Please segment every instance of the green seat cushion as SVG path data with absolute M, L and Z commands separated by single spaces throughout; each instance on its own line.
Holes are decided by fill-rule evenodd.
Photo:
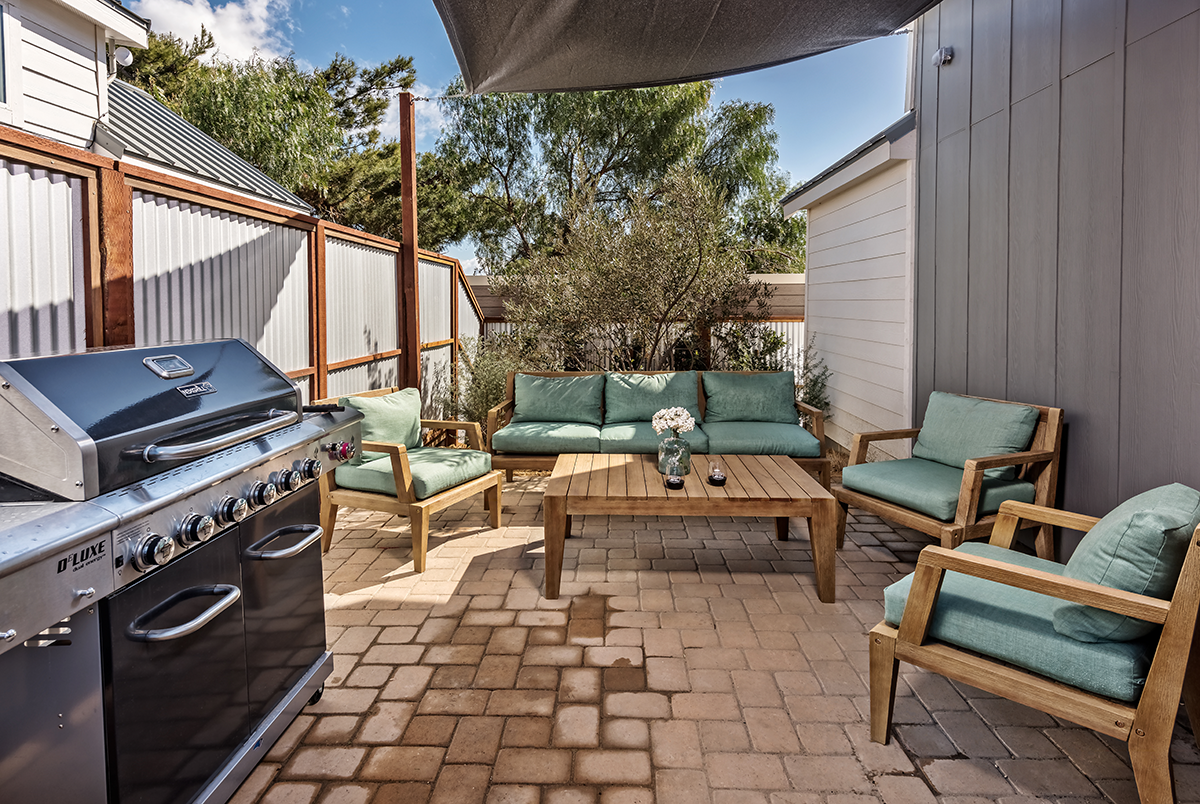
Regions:
M 399 444 L 411 449 L 421 446 L 421 402 L 419 390 L 415 388 L 407 388 L 385 396 L 371 397 L 341 397 L 337 404 L 363 412 L 364 419 L 361 424 L 363 440 Z M 383 453 L 366 453 L 357 456 L 350 462 L 356 464 L 378 457 Z
M 958 573 L 946 572 L 928 634 L 933 639 L 990 656 L 1090 692 L 1131 703 L 1140 697 L 1154 649 L 1154 638 L 1120 642 L 1082 642 L 1060 634 L 1053 627 L 1054 614 L 1066 603 L 1055 598 Z M 957 551 L 1063 575 L 1065 566 L 984 543 L 965 543 Z M 893 625 L 899 625 L 913 577 L 911 573 L 884 590 L 885 620 Z
M 683 407 L 699 423 L 701 419 L 698 400 L 698 385 L 696 371 L 682 371 L 659 374 L 632 374 L 612 372 L 607 374 L 604 387 L 604 423 L 639 422 L 649 422 L 659 410 L 672 407 Z
M 919 458 L 909 458 L 848 466 L 843 470 L 842 484 L 847 488 L 912 509 L 938 520 L 948 522 L 953 520 L 956 514 L 963 475 L 963 471 L 940 463 Z M 1001 503 L 1008 500 L 1033 503 L 1035 488 L 1031 482 L 984 477 L 982 485 L 978 512 L 981 516 L 997 512 Z
M 661 434 L 657 434 L 649 421 L 606 424 L 600 430 L 600 452 L 612 454 L 656 454 L 661 441 L 670 436 L 669 431 Z M 688 442 L 692 453 L 702 454 L 709 452 L 709 440 L 704 431 L 698 427 L 690 431 L 681 433 L 680 437 Z
M 1029 446 L 1038 421 L 1039 411 L 1029 406 L 969 398 L 941 392 L 932 392 L 924 420 L 912 452 L 914 457 L 926 459 L 962 469 L 967 460 L 1022 451 Z M 984 472 L 989 477 L 1012 479 L 1017 475 L 1014 467 L 1000 467 Z
M 583 453 L 600 453 L 600 427 L 595 424 L 564 422 L 521 422 L 509 424 L 493 433 L 491 444 L 496 452 L 528 454 Z
M 1086 534 L 1066 564 L 1066 577 L 1163 599 L 1171 598 L 1192 535 L 1200 521 L 1200 492 L 1181 484 L 1171 484 L 1146 491 L 1124 502 L 1103 518 Z M 1078 604 L 1063 606 L 1055 615 L 1054 626 L 1059 633 L 1084 641 L 1131 640 L 1151 633 L 1157 627 L 1142 620 Z
M 517 373 L 514 378 L 514 397 L 515 407 L 511 422 L 576 422 L 597 425 L 602 423 L 602 401 L 605 379 L 603 374 L 567 377 L 545 377 Z
M 787 424 L 774 422 L 746 421 L 730 422 L 706 422 L 702 427 L 708 436 L 709 452 L 716 454 L 750 454 L 783 455 L 794 457 L 820 457 L 821 452 L 820 443 L 812 434 L 796 423 Z
M 705 422 L 738 422 L 751 421 L 796 424 L 799 420 L 795 404 L 795 388 L 794 373 L 789 371 L 754 374 L 705 371 L 702 380 L 706 397 Z
M 459 449 L 421 447 L 408 450 L 407 454 L 413 479 L 413 491 L 416 499 L 424 499 L 485 474 L 491 470 L 491 454 L 482 451 Z M 335 469 L 335 478 L 338 485 L 345 488 L 397 496 L 390 457 L 385 455 L 358 465 L 344 464 Z

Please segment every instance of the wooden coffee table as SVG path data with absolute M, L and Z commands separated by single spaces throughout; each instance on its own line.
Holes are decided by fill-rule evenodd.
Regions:
M 789 517 L 808 517 L 819 599 L 823 602 L 835 602 L 836 502 L 832 494 L 787 456 L 721 455 L 729 481 L 721 488 L 706 483 L 707 455 L 693 455 L 693 472 L 686 476 L 683 489 L 667 490 L 657 469 L 657 455 L 563 454 L 558 458 L 543 498 L 546 560 L 545 597 L 558 599 L 565 541 L 574 514 L 776 517 L 776 539 L 787 540 Z

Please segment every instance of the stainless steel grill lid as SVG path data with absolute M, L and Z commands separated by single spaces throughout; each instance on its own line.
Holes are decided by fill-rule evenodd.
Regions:
M 0 430 L 8 441 L 0 454 L 0 500 L 89 499 L 178 466 L 182 463 L 299 421 L 301 408 L 300 394 L 289 378 L 244 341 L 235 339 L 158 347 L 110 350 L 0 362 Z

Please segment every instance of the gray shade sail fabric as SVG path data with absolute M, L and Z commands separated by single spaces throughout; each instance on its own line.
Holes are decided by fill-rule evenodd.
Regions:
M 892 33 L 937 4 L 940 0 L 434 0 L 455 51 L 468 92 L 542 92 L 643 87 L 710 79 L 785 63 Z

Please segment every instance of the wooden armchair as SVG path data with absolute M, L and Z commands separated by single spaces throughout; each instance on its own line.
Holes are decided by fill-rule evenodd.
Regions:
M 1087 532 L 1099 519 L 1016 502 L 1003 503 L 988 545 L 968 545 L 955 551 L 931 545 L 922 551 L 914 574 L 885 591 L 885 600 L 908 581 L 907 596 L 886 601 L 887 616 L 869 634 L 870 738 L 877 743 L 888 742 L 900 660 L 1127 742 L 1142 804 L 1174 802 L 1174 784 L 1170 760 L 1171 736 L 1182 697 L 1194 734 L 1200 735 L 1200 678 L 1193 651 L 1200 594 L 1200 529 L 1186 522 L 1178 531 L 1192 534 L 1177 541 L 1184 554 L 1169 601 L 1065 576 L 1054 563 L 1014 554 L 1015 564 L 1004 560 L 1021 519 Z M 1162 627 L 1156 645 L 1151 634 L 1129 641 L 1067 644 L 1059 657 L 1044 647 L 1036 660 L 1055 665 L 1057 679 L 1026 669 L 997 645 L 1012 639 L 1001 632 L 1023 623 L 1022 639 L 1077 641 L 1062 635 L 1058 622 L 1043 615 L 1041 628 L 1029 627 L 1028 609 L 1059 605 L 1059 600 L 1105 611 Z M 991 610 L 995 628 L 977 619 L 952 621 L 955 611 L 971 608 L 966 599 L 983 583 L 980 579 L 1005 585 L 1029 604 Z M 1123 654 L 1114 666 L 1135 668 L 1132 684 L 1103 677 L 1108 652 Z M 1081 682 L 1064 681 L 1063 667 L 1081 676 Z M 1084 649 L 1083 661 L 1070 655 Z M 903 613 L 896 627 L 896 607 Z M 970 630 L 978 635 L 960 640 Z
M 403 444 L 364 440 L 359 446 L 361 452 L 386 454 L 391 472 L 384 467 L 363 485 L 381 485 L 379 489 L 347 488 L 339 485 L 334 471 L 321 476 L 322 505 L 321 522 L 324 532 L 322 551 L 327 552 L 331 545 L 338 509 L 343 506 L 383 512 L 408 517 L 411 525 L 412 551 L 415 572 L 425 572 L 430 515 L 482 492 L 485 508 L 489 511 L 491 528 L 500 528 L 502 472 L 490 469 L 490 458 L 484 450 L 481 427 L 475 422 L 420 419 L 420 428 L 447 431 L 466 431 L 470 451 L 437 447 L 416 447 L 411 450 Z M 437 462 L 452 464 L 486 459 L 487 471 L 428 495 L 422 494 L 422 487 L 427 485 L 435 489 L 439 486 Z M 357 397 L 381 397 L 397 392 L 397 388 L 384 388 L 351 395 Z M 421 468 L 432 466 L 435 476 L 430 484 L 423 483 Z M 338 398 L 316 400 L 313 404 L 337 404 Z M 471 474 L 477 470 L 468 467 L 459 474 Z M 420 466 L 414 471 L 414 461 L 420 457 Z
M 957 503 L 936 516 L 918 509 L 902 498 L 885 499 L 870 493 L 848 487 L 849 474 L 844 470 L 842 483 L 833 485 L 831 491 L 839 502 L 838 547 L 844 543 L 847 508 L 851 505 L 866 512 L 937 538 L 943 547 L 952 548 L 968 540 L 988 537 L 995 522 L 999 499 L 1032 490 L 1032 504 L 1052 507 L 1056 498 L 1064 411 L 1059 408 L 948 394 L 934 394 L 945 398 L 1020 406 L 1037 410 L 1037 420 L 1031 437 L 1024 449 L 1003 454 L 972 456 L 963 462 L 961 476 L 953 475 L 957 490 Z M 885 440 L 908 439 L 917 442 L 923 428 L 858 433 L 854 434 L 847 468 L 866 464 L 870 445 Z M 1014 466 L 1016 480 L 1029 486 L 1010 492 L 992 486 L 988 471 Z M 1038 530 L 1036 548 L 1038 556 L 1050 559 L 1054 555 L 1053 532 L 1051 525 L 1042 525 Z M 923 470 L 931 463 L 916 457 L 890 462 L 897 471 Z M 914 490 L 914 496 L 929 489 L 919 472 L 912 472 L 913 485 L 927 487 Z

